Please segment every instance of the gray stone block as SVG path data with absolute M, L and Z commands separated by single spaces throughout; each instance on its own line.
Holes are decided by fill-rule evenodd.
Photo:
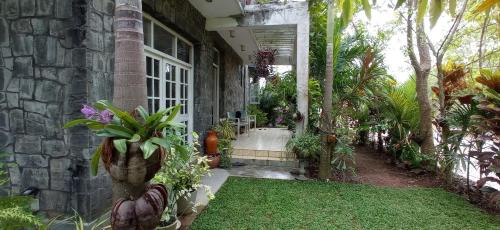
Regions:
M 25 18 L 21 18 L 23 19 L 19 19 L 12 22 L 11 27 L 13 32 L 17 34 L 18 33 L 32 33 L 33 31 L 33 29 L 29 19 Z
M 34 16 L 35 14 L 35 9 L 36 9 L 35 5 L 35 1 L 33 0 L 20 0 L 20 7 L 21 15 L 24 16 Z
M 104 30 L 108 32 L 112 32 L 113 28 L 113 17 L 111 16 L 104 15 L 103 18 Z
M 58 104 L 50 104 L 48 105 L 47 106 L 47 114 L 48 118 L 52 118 L 57 119 L 62 117 L 62 107 Z
M 45 135 L 46 133 L 47 128 L 45 122 L 46 119 L 42 115 L 34 113 L 27 113 L 27 116 L 25 120 L 26 128 L 27 131 L 32 135 Z
M 34 91 L 35 83 L 33 79 L 26 78 L 22 78 L 21 80 L 20 78 L 20 97 L 23 99 L 32 99 Z
M 35 77 L 38 78 L 42 78 L 51 80 L 58 81 L 56 68 L 50 67 L 44 67 L 42 68 L 35 68 Z
M 71 160 L 66 158 L 62 158 L 64 159 L 56 159 L 50 160 L 50 171 L 51 183 L 50 188 L 54 190 L 65 191 L 70 191 L 70 187 L 71 173 L 68 169 L 72 167 L 71 162 Z
M 19 13 L 19 7 L 18 0 L 5 0 L 5 14 L 7 18 L 14 18 L 18 17 Z
M 49 30 L 49 26 L 48 19 L 36 18 L 34 18 L 30 20 L 33 27 L 33 31 L 34 35 L 47 35 Z
M 19 98 L 18 93 L 6 93 L 7 103 L 8 107 L 11 108 L 19 108 Z
M 15 152 L 17 153 L 40 154 L 41 152 L 41 140 L 40 136 L 26 135 L 18 135 L 16 136 L 15 145 Z
M 1 110 L 0 113 L 0 129 L 8 130 L 9 128 L 9 114 L 7 110 Z
M 88 24 L 91 30 L 93 30 L 98 32 L 102 32 L 104 27 L 103 22 L 102 16 L 96 13 L 90 13 L 89 17 L 89 21 Z
M 102 51 L 104 48 L 104 38 L 102 33 L 93 31 L 87 31 L 87 36 L 85 40 L 84 41 L 85 46 L 90 49 L 97 51 Z
M 10 57 L 8 58 L 4 58 L 4 62 L 5 68 L 3 69 L 4 71 L 4 77 L 5 75 L 6 70 L 10 70 L 6 73 L 10 75 L 11 75 L 11 72 L 13 69 L 14 58 Z
M 13 45 L 12 49 L 14 56 L 23 56 L 32 55 L 33 53 L 33 37 L 32 35 L 20 34 L 15 34 L 13 37 Z
M 12 132 L 17 134 L 24 133 L 24 126 L 23 111 L 20 109 L 11 109 L 9 113 L 10 128 Z
M 65 145 L 64 141 L 60 140 L 44 140 L 42 143 L 43 150 L 43 154 L 48 155 L 54 157 L 59 157 L 66 156 L 68 153 L 65 147 Z
M 57 83 L 53 81 L 47 80 L 43 80 L 45 81 L 37 81 L 35 93 L 35 99 L 42 102 L 56 102 L 61 100 L 62 99 L 61 90 L 61 86 Z
M 45 190 L 43 190 L 40 195 L 40 209 L 42 210 L 51 211 L 56 210 L 59 212 L 64 212 L 68 211 L 67 209 L 69 200 L 68 199 L 68 193 L 59 191 Z
M 56 61 L 56 46 L 57 42 L 55 38 L 51 37 L 41 36 L 36 36 L 34 42 L 34 50 L 35 64 L 42 66 L 44 66 L 53 65 Z
M 72 16 L 72 1 L 64 0 L 56 0 L 55 11 L 55 16 L 58 18 L 71 18 Z
M 33 65 L 33 58 L 29 57 L 16 57 L 14 61 L 14 76 L 19 77 L 32 77 L 34 76 Z
M 46 104 L 44 103 L 39 102 L 35 101 L 29 101 L 25 100 L 23 103 L 23 107 L 25 111 L 31 112 L 38 113 L 43 115 L 46 114 Z
M 0 48 L 1 53 L 2 57 L 6 58 L 7 57 L 12 57 L 12 52 L 10 47 L 5 47 L 7 48 Z M 0 32 L 1 33 L 4 31 Z
M 16 154 L 16 161 L 19 166 L 23 168 L 27 167 L 28 168 L 41 168 L 48 167 L 49 163 L 48 157 L 40 155 L 34 155 L 20 154 Z
M 48 189 L 49 187 L 49 176 L 48 169 L 44 168 L 25 168 L 22 170 L 21 177 L 21 181 L 22 189 L 24 189 L 30 186 L 36 187 L 40 189 Z
M 13 80 L 12 78 L 8 84 L 7 89 L 8 92 L 19 92 L 20 86 L 20 79 L 18 78 L 13 78 Z
M 53 15 L 53 11 L 54 5 L 53 7 L 54 1 L 55 0 L 37 0 L 37 10 L 36 15 L 43 16 Z
M 92 0 L 92 5 L 94 8 L 96 10 L 102 13 L 109 14 L 107 15 L 112 15 L 114 11 L 114 1 L 112 0 Z
M 9 45 L 9 26 L 6 19 L 2 17 L 0 19 L 0 47 L 8 47 Z
M 10 178 L 10 182 L 11 184 L 20 185 L 21 183 L 21 174 L 18 166 L 17 165 L 13 165 L 9 167 L 8 170 Z
M 4 131 L 0 130 L 0 148 L 4 148 L 12 143 L 12 135 L 8 131 Z

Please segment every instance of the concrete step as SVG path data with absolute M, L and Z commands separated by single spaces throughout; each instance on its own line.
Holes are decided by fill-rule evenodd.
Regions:
M 293 153 L 289 153 L 285 151 L 262 150 L 242 149 L 234 149 L 232 156 L 232 162 L 239 162 L 244 163 L 248 165 L 268 166 L 287 167 L 298 167 L 298 161 Z

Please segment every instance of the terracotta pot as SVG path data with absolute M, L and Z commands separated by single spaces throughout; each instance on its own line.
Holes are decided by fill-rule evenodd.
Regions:
M 209 163 L 208 163 L 210 168 L 212 169 L 215 168 L 219 167 L 220 161 L 220 155 L 209 155 L 208 157 Z
M 207 132 L 207 135 L 205 139 L 205 150 L 207 155 L 216 155 L 217 153 L 217 147 L 218 139 L 217 134 L 216 132 L 211 130 Z

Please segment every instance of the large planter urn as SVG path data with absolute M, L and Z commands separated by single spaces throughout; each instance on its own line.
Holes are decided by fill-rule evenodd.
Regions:
M 214 131 L 212 130 L 207 132 L 207 135 L 205 139 L 205 151 L 207 155 L 216 155 L 217 153 L 217 146 L 218 140 L 217 133 Z
M 141 142 L 129 143 L 127 154 L 121 154 L 114 148 L 112 138 L 106 138 L 103 143 L 102 160 L 106 169 L 112 178 L 113 202 L 115 202 L 121 198 L 131 198 L 136 199 L 140 197 L 145 191 L 147 183 L 151 180 L 161 167 L 162 160 L 165 154 L 163 148 L 158 148 L 148 159 L 144 159 L 143 154 L 140 148 Z

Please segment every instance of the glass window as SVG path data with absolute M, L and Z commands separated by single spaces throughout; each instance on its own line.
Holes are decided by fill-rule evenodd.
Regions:
M 191 62 L 190 61 L 190 46 L 182 40 L 178 39 L 177 42 L 177 58 L 187 63 Z
M 149 19 L 145 18 L 143 18 L 143 26 L 144 40 L 144 44 L 147 46 L 151 46 L 151 21 Z
M 154 48 L 160 51 L 173 56 L 174 39 L 174 35 L 173 35 L 159 26 L 155 24 L 154 27 Z

